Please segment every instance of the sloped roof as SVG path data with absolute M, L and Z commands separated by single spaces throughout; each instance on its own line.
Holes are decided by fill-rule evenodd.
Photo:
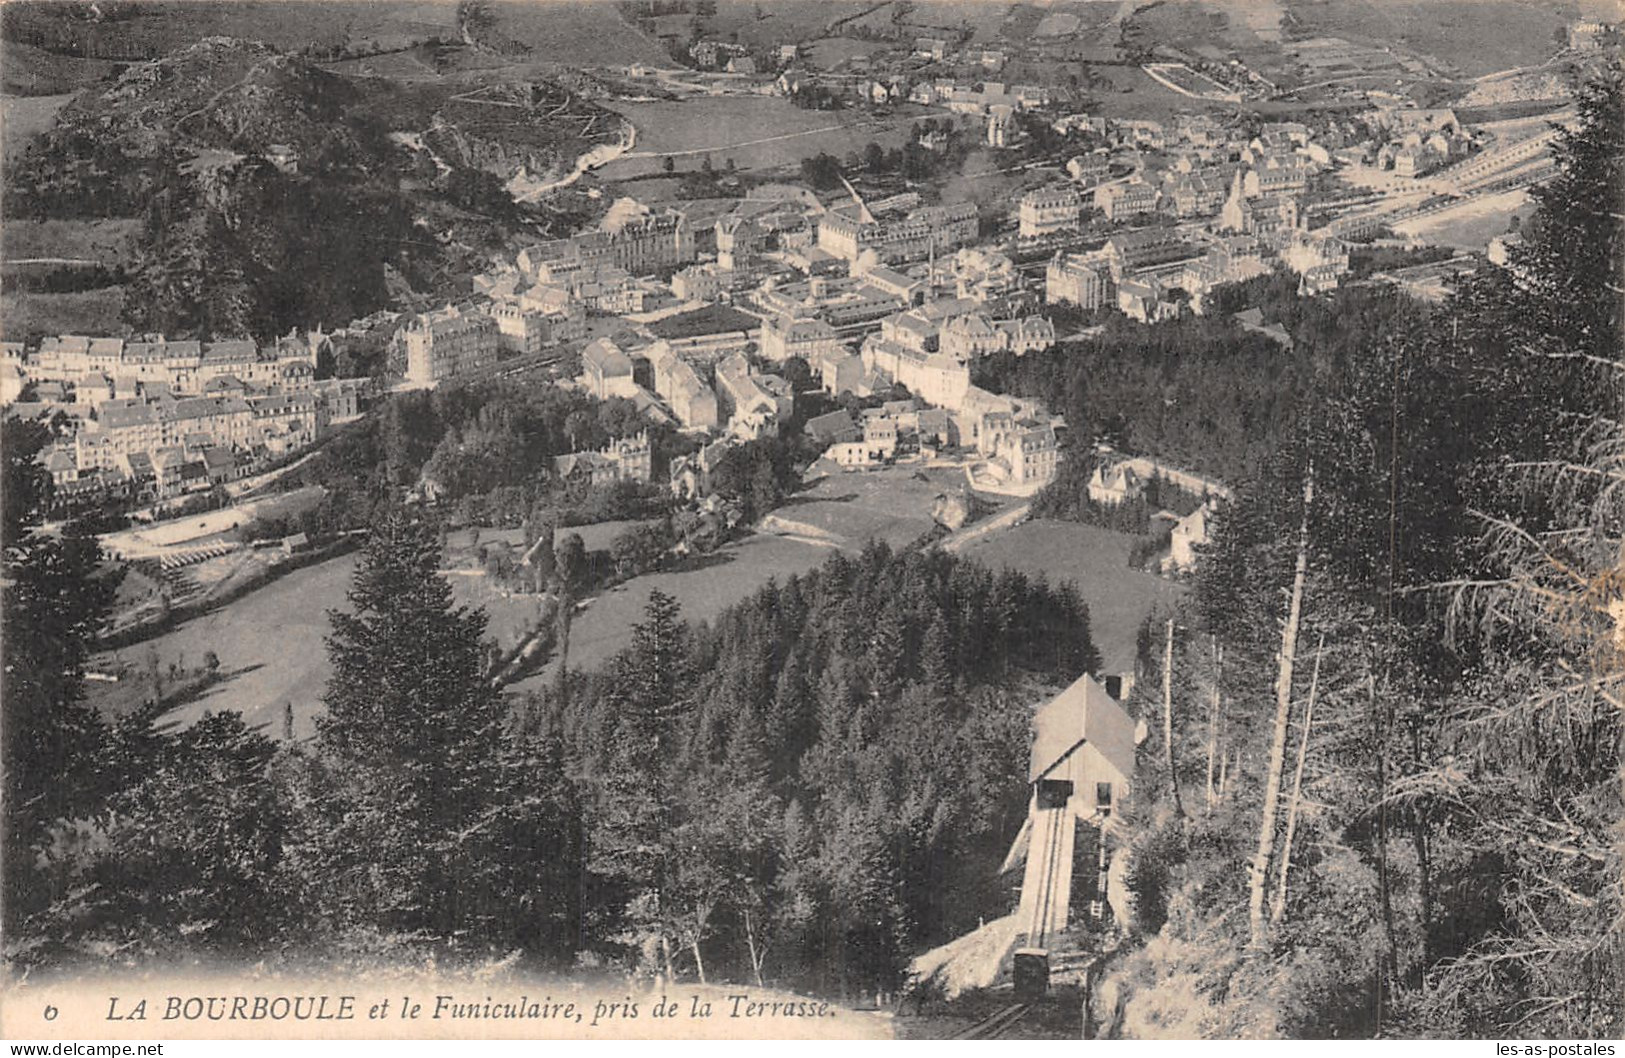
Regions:
M 1135 722 L 1094 678 L 1085 674 L 1039 710 L 1034 717 L 1035 731 L 1028 782 L 1034 782 L 1052 773 L 1085 743 L 1092 745 L 1110 764 L 1125 776 L 1133 774 L 1135 762 Z
M 825 443 L 859 439 L 861 433 L 849 414 L 845 410 L 831 412 L 806 421 L 804 429 L 809 436 Z
M 154 422 L 158 419 L 156 413 L 150 405 L 138 400 L 118 400 L 103 402 L 98 408 L 98 418 L 104 428 L 113 429 Z
M 633 370 L 632 362 L 615 343 L 606 338 L 598 338 L 586 346 L 582 353 L 583 363 L 595 368 L 605 375 L 631 375 Z

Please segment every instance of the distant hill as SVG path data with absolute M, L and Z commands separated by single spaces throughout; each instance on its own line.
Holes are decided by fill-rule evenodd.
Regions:
M 621 17 L 619 4 L 607 2 L 569 3 L 558 2 L 538 3 L 521 0 L 486 0 L 484 7 L 490 12 L 493 34 L 523 47 L 525 59 L 578 67 L 631 65 L 637 63 L 671 65 L 671 60 L 659 42 L 646 35 Z
M 5 39 L 0 41 L 0 91 L 9 96 L 48 96 L 76 91 L 80 88 L 114 78 L 118 65 L 107 60 L 75 59 L 53 53 L 16 41 Z
M 43 219 L 135 217 L 143 220 L 136 275 L 123 304 L 131 327 L 169 332 L 271 333 L 295 324 L 340 323 L 391 304 L 389 279 L 436 298 L 455 292 L 458 276 L 476 269 L 520 227 L 550 235 L 573 221 L 568 212 L 528 215 L 503 192 L 501 182 L 521 166 L 538 177 L 566 171 L 587 148 L 622 136 L 623 120 L 547 81 L 412 84 L 338 74 L 264 43 L 212 36 L 85 89 L 59 112 L 54 127 L 7 164 L 8 214 Z
M 84 92 L 59 114 L 58 125 L 117 139 L 132 153 L 146 155 L 167 145 L 182 149 L 210 148 L 263 154 L 274 144 L 291 146 L 303 160 L 328 155 L 354 160 L 367 151 L 342 119 L 362 98 L 354 82 L 326 72 L 260 42 L 211 37 L 157 61 L 131 67 L 109 86 Z
M 431 0 L 327 0 L 292 4 L 284 0 L 14 0 L 0 8 L 0 33 L 7 39 L 68 56 L 138 62 L 158 58 L 206 37 L 223 36 L 260 41 L 289 52 L 309 48 L 320 54 L 344 49 L 354 53 L 403 48 L 434 39 L 456 38 L 456 4 Z

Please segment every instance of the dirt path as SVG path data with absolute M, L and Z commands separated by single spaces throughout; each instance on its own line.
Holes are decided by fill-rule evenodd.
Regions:
M 964 547 L 993 533 L 1012 528 L 1027 520 L 1031 513 L 1031 504 L 1022 504 L 985 521 L 974 524 L 961 530 L 945 539 L 941 545 L 941 549 L 950 554 L 959 552 Z
M 246 71 L 240 79 L 212 94 L 209 99 L 193 111 L 174 121 L 174 126 L 177 130 L 189 119 L 201 115 L 214 106 L 224 95 L 241 87 L 248 82 L 265 63 L 261 61 L 254 64 Z
M 833 36 L 840 27 L 867 17 L 891 5 L 892 0 L 885 0 L 852 15 L 837 19 L 826 25 L 825 36 Z

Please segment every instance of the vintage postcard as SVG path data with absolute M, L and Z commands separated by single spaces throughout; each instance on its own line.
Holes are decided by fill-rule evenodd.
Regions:
M 917 1039 L 1520 1039 L 1569 1040 L 1573 1055 L 1608 1055 L 1625 1030 L 1621 746 L 1625 665 L 1624 8 L 1605 0 L 10 0 L 0 6 L 0 417 L 3 421 L 3 1036 L 10 1040 Z

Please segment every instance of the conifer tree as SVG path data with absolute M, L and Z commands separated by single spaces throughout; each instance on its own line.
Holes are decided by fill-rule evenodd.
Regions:
M 685 654 L 685 633 L 676 599 L 652 589 L 643 621 L 634 626 L 632 645 L 618 658 L 608 694 L 614 722 L 607 772 L 602 778 L 592 852 L 592 869 L 608 878 L 622 905 L 615 909 L 627 926 L 620 939 L 630 946 L 654 949 L 665 972 L 673 972 L 671 943 L 682 927 L 673 894 L 673 835 L 678 821 L 676 790 L 670 779 L 673 758 L 680 746 L 680 726 L 689 713 L 691 688 Z
M 1621 356 L 1621 263 L 1625 251 L 1625 84 L 1616 72 L 1581 94 L 1581 127 L 1559 139 L 1560 175 L 1538 196 L 1542 206 L 1525 230 L 1530 248 L 1515 259 L 1521 288 L 1485 327 L 1502 334 L 1536 383 L 1528 422 L 1539 429 L 1529 456 L 1496 474 L 1498 509 L 1480 512 L 1484 547 L 1476 574 L 1451 584 L 1453 632 L 1484 652 L 1482 674 L 1465 682 L 1453 701 L 1458 753 L 1418 772 L 1405 801 L 1435 804 L 1462 837 L 1448 848 L 1496 871 L 1495 914 L 1467 950 L 1441 968 L 1424 1010 L 1446 1030 L 1490 1035 L 1619 1035 L 1625 1023 L 1625 949 L 1619 916 L 1625 869 L 1617 825 L 1625 808 L 1620 782 L 1625 703 L 1625 446 L 1625 360 Z
M 325 693 L 326 714 L 317 720 L 317 749 L 333 774 L 335 796 L 323 862 L 334 883 L 335 913 L 388 930 L 424 931 L 442 937 L 480 927 L 487 912 L 474 899 L 496 865 L 485 858 L 491 816 L 501 802 L 504 705 L 484 671 L 484 614 L 454 605 L 449 587 L 436 572 L 441 556 L 433 528 L 392 511 L 375 525 L 349 591 L 350 612 L 331 612 L 333 631 L 327 642 L 334 669 Z

